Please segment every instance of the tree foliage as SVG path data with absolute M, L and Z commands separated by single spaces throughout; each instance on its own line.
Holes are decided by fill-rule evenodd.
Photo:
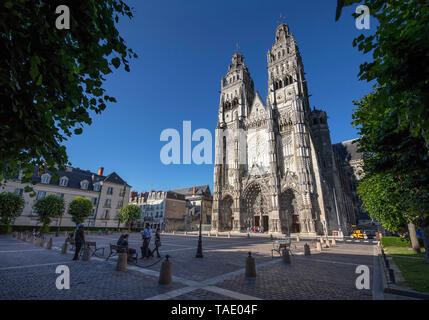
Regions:
M 92 210 L 93 208 L 92 203 L 89 199 L 84 197 L 78 196 L 71 201 L 69 205 L 68 212 L 72 217 L 72 221 L 76 223 L 76 224 L 84 222 L 86 218 L 90 217 L 92 214 Z
M 365 177 L 358 188 L 358 192 L 371 216 L 379 218 L 388 229 L 396 230 L 408 222 L 422 221 L 429 215 L 429 169 L 428 162 L 429 148 L 429 54 L 429 7 L 426 1 L 414 0 L 393 0 L 389 1 L 377 0 L 367 0 L 362 3 L 370 9 L 371 16 L 377 19 L 379 23 L 375 32 L 371 35 L 361 35 L 352 42 L 363 53 L 372 53 L 372 61 L 363 63 L 360 67 L 359 79 L 369 81 L 375 80 L 376 83 L 372 92 L 355 103 L 357 107 L 353 115 L 353 125 L 359 128 L 361 137 L 359 141 L 360 150 L 366 153 L 365 166 Z M 340 7 L 361 1 L 338 1 L 337 14 Z
M 44 227 L 49 225 L 51 221 L 51 218 L 55 218 L 60 217 L 63 213 L 65 209 L 65 204 L 63 199 L 55 195 L 49 195 L 45 197 L 37 200 L 34 204 L 34 208 L 38 216 L 40 221 Z
M 91 113 L 101 113 L 109 102 L 116 102 L 115 98 L 108 95 L 103 87 L 106 76 L 122 65 L 126 71 L 130 70 L 129 61 L 138 56 L 127 47 L 117 28 L 120 15 L 132 18 L 131 8 L 119 0 L 53 0 L 7 0 L 0 3 L 0 50 L 1 54 L 0 69 L 0 181 L 8 177 L 17 176 L 18 170 L 22 169 L 24 173 L 24 182 L 28 182 L 33 172 L 33 165 L 42 164 L 49 170 L 56 171 L 53 165 L 59 165 L 61 170 L 68 161 L 64 141 L 73 134 L 81 134 L 84 124 L 91 125 Z M 70 29 L 57 29 L 55 22 L 59 15 L 55 13 L 58 5 L 67 5 L 70 9 Z
M 9 226 L 12 220 L 20 216 L 24 208 L 25 204 L 23 197 L 17 194 L 9 192 L 4 193 L 0 193 L 0 222 L 5 225 Z
M 139 206 L 132 204 L 128 204 L 123 207 L 122 207 L 118 216 L 118 220 L 122 223 L 127 223 L 131 226 L 134 222 L 140 218 L 141 214 L 141 209 Z

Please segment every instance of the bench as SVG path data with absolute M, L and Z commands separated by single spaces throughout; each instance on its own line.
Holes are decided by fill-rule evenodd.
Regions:
M 291 241 L 290 239 L 286 239 L 284 240 L 278 240 L 273 242 L 273 249 L 271 249 L 272 259 L 273 257 L 273 253 L 274 251 L 281 255 L 283 250 L 289 250 L 291 253 Z
M 106 261 L 111 257 L 119 254 L 120 253 L 128 251 L 126 250 L 128 249 L 124 246 L 122 246 L 111 244 L 110 245 L 110 251 L 109 255 L 106 259 Z M 135 259 L 135 262 L 137 265 L 138 259 L 137 249 L 134 255 L 135 256 L 131 256 L 128 258 Z
M 97 254 L 98 251 L 102 251 L 102 253 L 101 257 L 103 257 L 104 257 L 104 247 L 98 248 L 97 247 L 96 242 L 92 241 L 86 241 L 85 245 L 88 247 L 92 248 L 92 256 L 100 257 Z M 70 243 L 71 246 L 70 251 L 75 251 L 75 240 L 73 239 L 68 238 L 67 240 L 66 238 L 66 242 Z M 83 250 L 81 250 L 79 254 L 80 257 L 83 253 Z
M 103 257 L 104 257 L 104 247 L 98 248 L 97 249 L 96 243 L 95 241 L 91 242 L 92 241 L 87 241 L 86 244 L 86 246 L 92 248 L 92 256 L 100 257 L 100 256 L 97 255 L 97 251 L 102 251 L 101 257 Z

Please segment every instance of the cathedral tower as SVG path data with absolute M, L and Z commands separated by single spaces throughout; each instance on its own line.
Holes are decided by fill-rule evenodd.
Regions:
M 256 226 L 269 233 L 296 234 L 312 236 L 338 229 L 339 216 L 342 206 L 331 193 L 341 193 L 338 172 L 335 167 L 326 119 L 326 112 L 317 113 L 310 110 L 308 92 L 302 59 L 295 38 L 285 23 L 276 28 L 275 42 L 267 53 L 268 85 L 268 93 L 265 103 L 258 93 L 254 91 L 254 85 L 241 53 L 234 53 L 226 75 L 222 77 L 216 138 L 216 158 L 214 172 L 214 188 L 212 222 L 212 229 L 220 231 L 243 231 Z

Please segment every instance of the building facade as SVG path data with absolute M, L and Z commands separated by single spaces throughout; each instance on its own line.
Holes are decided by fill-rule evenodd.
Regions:
M 216 137 L 212 221 L 212 229 L 220 231 L 230 230 L 240 232 L 257 225 L 270 233 L 307 235 L 348 233 L 355 218 L 351 192 L 347 192 L 346 179 L 340 179 L 340 170 L 331 141 L 326 112 L 310 108 L 308 91 L 303 64 L 296 41 L 287 24 L 281 24 L 276 30 L 274 44 L 267 54 L 268 84 L 268 92 L 265 102 L 254 89 L 254 85 L 242 54 L 238 52 L 234 54 L 226 74 L 222 77 Z
M 210 189 L 208 185 L 203 185 L 201 186 L 195 186 L 187 188 L 172 190 L 174 192 L 184 195 L 187 202 L 187 206 L 188 208 L 186 216 L 185 227 L 186 231 L 198 230 L 200 222 L 200 217 L 204 229 L 209 229 L 211 224 L 212 204 L 212 195 Z
M 187 211 L 186 200 L 184 195 L 171 191 L 153 191 L 138 194 L 136 191 L 131 192 L 129 203 L 137 205 L 141 208 L 141 219 L 137 223 L 137 227 L 142 227 L 148 222 L 154 229 L 159 228 L 163 231 L 184 230 L 185 218 Z
M 85 220 L 85 226 L 90 227 L 109 228 L 121 226 L 117 218 L 120 210 L 124 204 L 128 203 L 130 191 L 130 186 L 114 172 L 106 176 L 103 174 L 104 168 L 99 168 L 97 173 L 68 166 L 65 171 L 57 171 L 58 179 L 54 179 L 55 172 L 41 172 L 36 166 L 32 179 L 35 184 L 21 183 L 20 179 L 11 180 L 7 181 L 2 192 L 12 192 L 22 195 L 25 201 L 25 206 L 22 214 L 14 220 L 14 225 L 27 226 L 40 226 L 38 216 L 33 207 L 35 201 L 46 196 L 54 194 L 64 199 L 66 206 L 65 213 L 59 218 L 52 218 L 51 226 L 61 226 L 65 227 L 76 226 L 71 217 L 67 212 L 68 205 L 75 197 L 80 196 L 90 199 L 93 205 L 92 216 Z M 35 197 L 30 197 L 30 193 L 24 192 L 25 186 L 31 186 L 36 195 Z

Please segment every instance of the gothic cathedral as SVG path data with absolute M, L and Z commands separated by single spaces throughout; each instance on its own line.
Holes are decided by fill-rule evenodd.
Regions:
M 214 187 L 212 221 L 212 230 L 244 232 L 250 228 L 259 227 L 265 232 L 277 234 L 313 236 L 327 234 L 345 234 L 349 232 L 351 224 L 355 223 L 355 210 L 348 181 L 341 178 L 339 159 L 331 143 L 326 112 L 310 108 L 309 99 L 303 64 L 296 41 L 287 24 L 282 24 L 276 29 L 275 42 L 267 54 L 268 74 L 268 94 L 265 102 L 254 88 L 254 84 L 241 53 L 234 53 L 226 75 L 222 78 L 218 119 L 216 134 L 216 157 L 214 171 Z

